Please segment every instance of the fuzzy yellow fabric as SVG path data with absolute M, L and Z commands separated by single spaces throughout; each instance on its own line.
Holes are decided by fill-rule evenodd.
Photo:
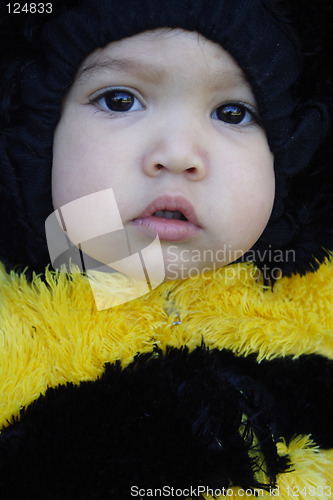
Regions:
M 70 381 L 76 383 L 86 380 L 94 380 L 102 374 L 105 363 L 120 360 L 124 366 L 131 362 L 136 353 L 151 351 L 155 344 L 163 350 L 168 346 L 180 347 L 186 345 L 191 350 L 203 342 L 210 348 L 228 349 L 239 355 L 258 354 L 258 361 L 288 355 L 298 356 L 315 353 L 333 359 L 333 264 L 329 263 L 321 266 L 316 273 L 278 280 L 273 291 L 256 281 L 253 267 L 249 264 L 236 264 L 206 274 L 202 277 L 164 283 L 150 293 L 135 300 L 101 311 L 97 310 L 88 278 L 79 274 L 72 274 L 69 280 L 65 273 L 46 272 L 46 282 L 36 275 L 32 283 L 27 282 L 25 275 L 9 274 L 0 266 L 0 423 L 2 427 L 47 389 Z M 333 486 L 333 451 L 318 450 L 307 436 L 298 436 L 290 444 L 280 443 L 277 450 L 281 456 L 289 452 L 294 469 L 278 478 L 279 499 L 291 498 L 296 491 L 299 498 L 333 498 L 333 493 L 329 494 L 329 488 Z M 123 276 L 116 274 L 108 276 L 107 291 L 112 286 L 113 293 L 123 293 L 128 284 Z M 233 498 L 244 497 L 239 489 L 234 487 Z
M 327 451 L 326 452 L 318 449 L 308 436 L 302 436 L 294 439 L 287 445 L 284 443 L 278 443 L 278 452 L 281 457 L 288 454 L 293 465 L 289 472 L 279 475 L 276 487 L 268 489 L 268 491 L 261 489 L 256 489 L 256 495 L 251 494 L 250 491 L 239 487 L 229 488 L 216 497 L 221 499 L 226 498 L 238 499 L 251 498 L 276 498 L 280 500 L 303 499 L 333 499 L 333 450 Z M 219 493 L 216 489 L 204 496 L 209 500 L 215 499 L 210 493 Z

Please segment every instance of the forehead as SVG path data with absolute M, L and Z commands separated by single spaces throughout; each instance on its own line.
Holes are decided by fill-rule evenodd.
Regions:
M 164 28 L 145 32 L 125 39 L 108 44 L 105 48 L 96 50 L 85 59 L 78 70 L 75 81 L 80 83 L 109 70 L 135 73 L 149 79 L 157 81 L 172 75 L 172 70 L 182 73 L 185 68 L 189 68 L 201 78 L 207 77 L 212 81 L 223 78 L 224 82 L 239 86 L 250 87 L 243 72 L 231 55 L 216 43 L 210 41 L 198 33 L 175 29 Z

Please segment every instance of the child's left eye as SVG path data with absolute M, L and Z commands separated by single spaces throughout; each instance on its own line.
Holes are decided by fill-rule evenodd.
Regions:
M 218 107 L 211 115 L 213 119 L 216 119 L 232 125 L 247 125 L 256 120 L 255 113 L 250 107 L 243 104 L 237 103 L 228 103 Z
M 92 101 L 96 103 L 104 110 L 110 111 L 115 113 L 120 112 L 136 111 L 144 108 L 138 98 L 133 95 L 130 91 L 123 89 L 113 89 L 105 92 Z

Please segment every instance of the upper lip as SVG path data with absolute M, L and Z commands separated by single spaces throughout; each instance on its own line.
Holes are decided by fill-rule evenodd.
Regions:
M 195 211 L 190 202 L 185 198 L 181 196 L 173 196 L 165 195 L 158 198 L 151 202 L 137 218 L 142 218 L 152 216 L 155 212 L 163 210 L 174 211 L 178 211 L 182 213 L 190 223 L 199 226 Z

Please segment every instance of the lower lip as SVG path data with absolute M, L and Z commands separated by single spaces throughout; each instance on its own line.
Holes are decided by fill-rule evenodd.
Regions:
M 157 233 L 160 240 L 175 241 L 185 240 L 194 237 L 200 230 L 200 228 L 188 221 L 173 219 L 163 218 L 155 216 L 149 216 L 132 220 L 132 224 L 141 228 L 148 235 L 146 236 L 155 237 Z

